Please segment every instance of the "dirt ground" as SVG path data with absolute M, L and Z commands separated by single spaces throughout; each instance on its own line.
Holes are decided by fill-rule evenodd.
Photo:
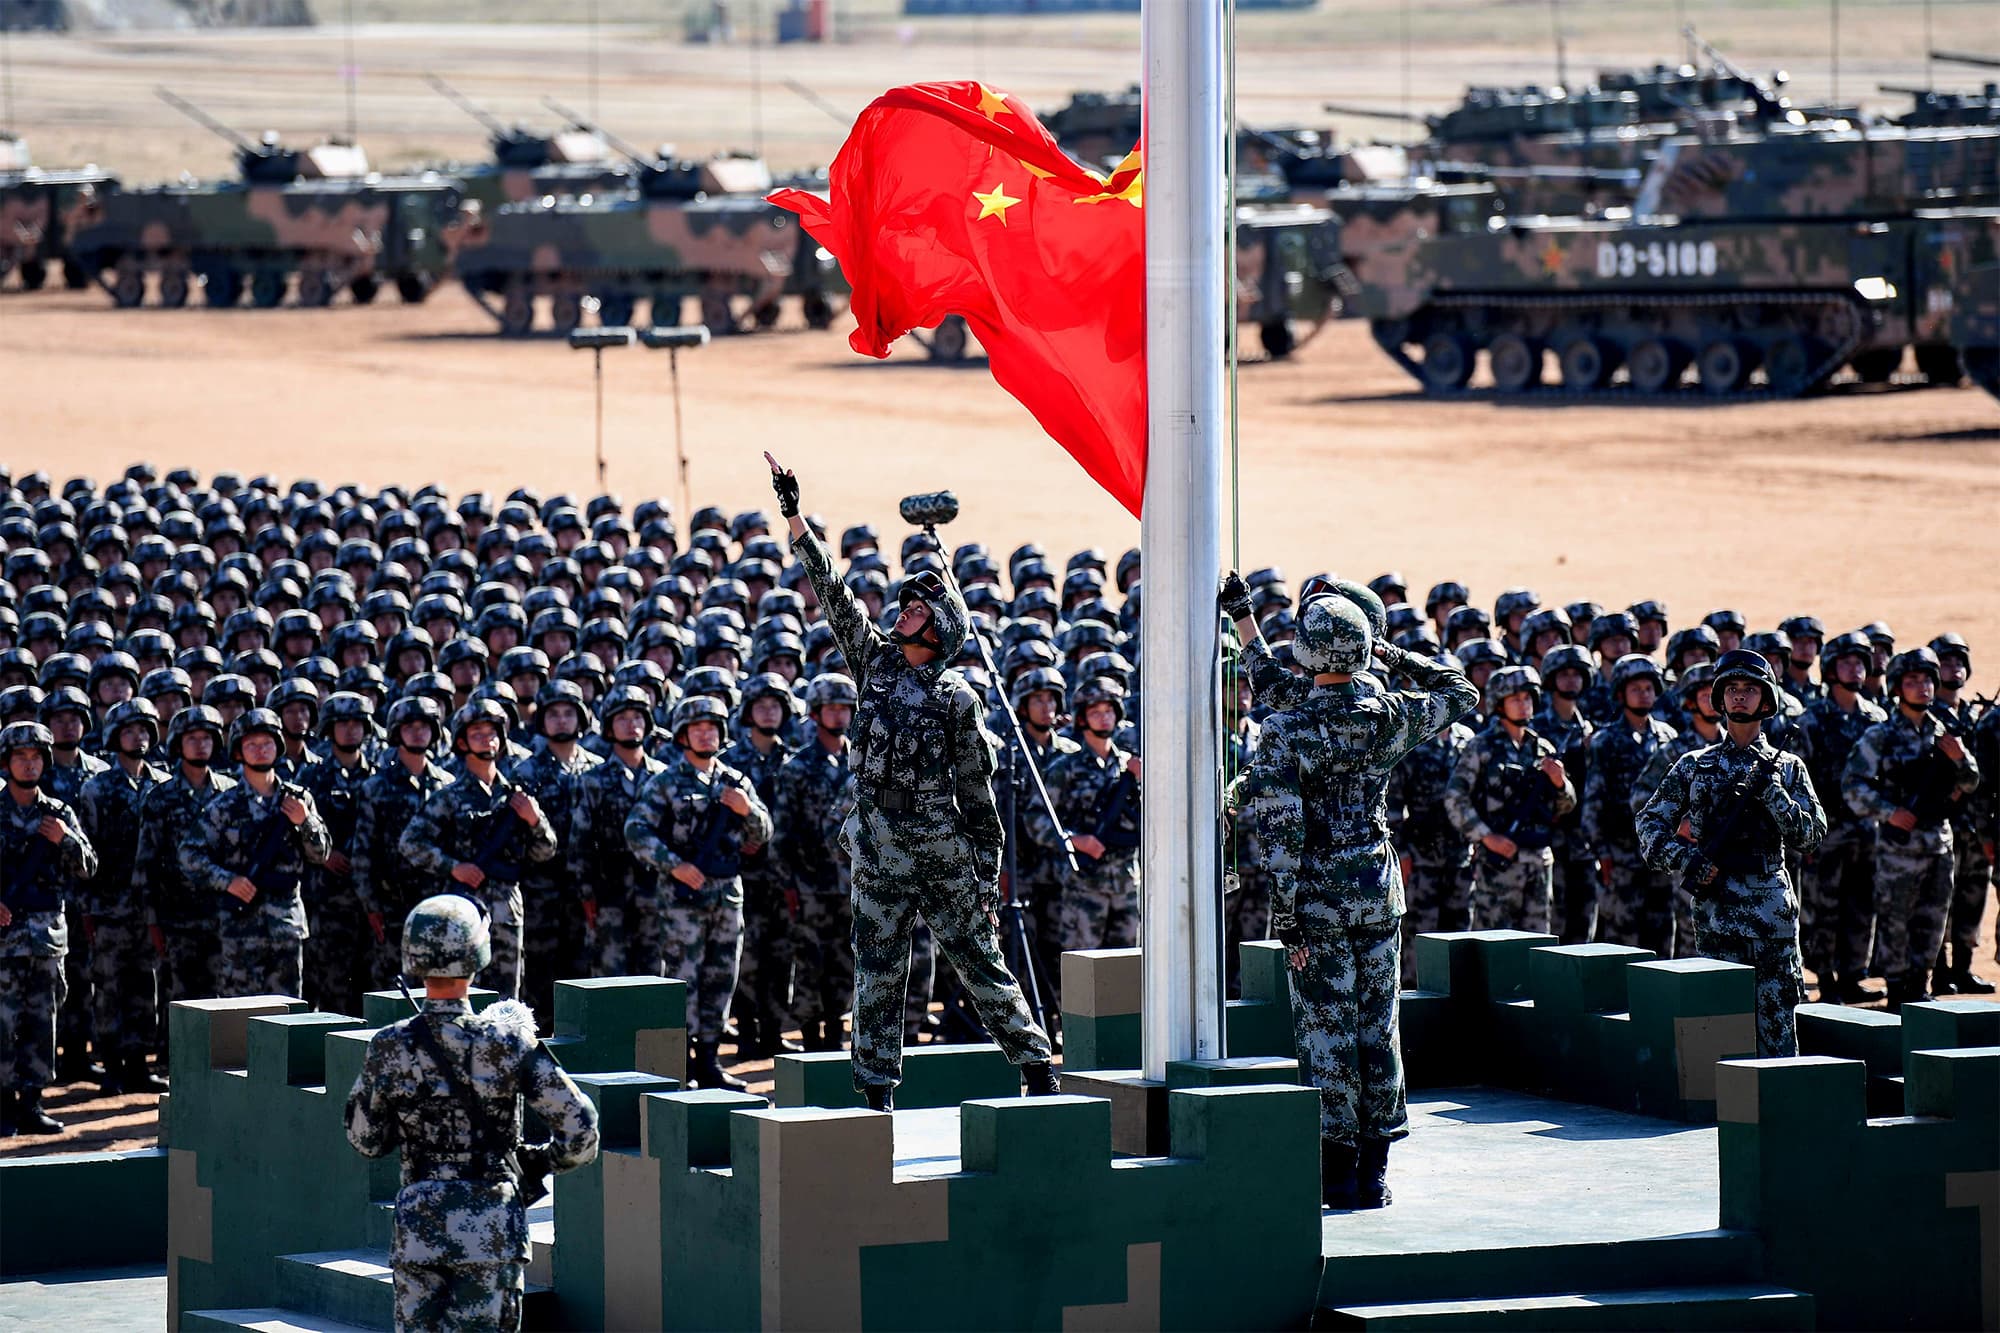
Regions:
M 2000 404 L 1976 390 L 1846 389 L 1798 403 L 1630 408 L 1427 401 L 1355 324 L 1331 325 L 1290 360 L 1242 367 L 1237 551 L 1239 563 L 1370 576 L 1393 567 L 1417 588 L 1455 577 L 1487 606 L 1504 586 L 1531 585 L 1546 601 L 1666 599 L 1678 625 L 1727 604 L 1759 626 L 1811 611 L 1836 630 L 1883 618 L 1909 643 L 1953 627 L 1971 640 L 1983 689 L 2000 666 Z M 554 341 L 501 342 L 468 297 L 447 287 L 420 308 L 115 312 L 101 293 L 0 294 L 0 461 L 108 480 L 132 460 L 337 481 L 594 491 L 591 358 Z M 769 505 L 763 448 L 799 470 L 808 504 L 836 526 L 866 520 L 896 534 L 895 503 L 904 493 L 954 487 L 965 508 L 949 539 L 1118 552 L 1136 541 L 1139 525 L 1096 489 L 977 364 L 940 368 L 907 344 L 884 365 L 851 354 L 844 332 L 782 328 L 684 355 L 679 377 L 695 504 Z M 680 46 L 679 11 L 603 31 L 600 88 L 605 121 L 643 143 L 672 137 L 685 152 L 745 144 L 759 123 L 769 157 L 785 168 L 828 158 L 843 128 L 782 86 L 791 77 L 850 111 L 887 85 L 921 78 L 978 77 L 1050 107 L 1079 87 L 1116 87 L 1138 76 L 1131 19 L 902 23 L 875 0 L 851 8 L 850 41 L 835 50 Z M 14 38 L 16 120 L 46 164 L 95 159 L 136 179 L 227 168 L 226 149 L 152 100 L 153 84 L 172 86 L 249 130 L 270 124 L 302 137 L 339 126 L 340 33 L 327 31 Z M 539 121 L 538 94 L 586 104 L 586 42 L 578 28 L 368 23 L 356 35 L 363 129 L 379 164 L 483 154 L 481 134 L 420 82 L 433 68 L 502 114 Z M 1244 18 L 1239 65 L 1245 118 L 1311 120 L 1326 97 L 1402 106 L 1402 53 L 1393 6 L 1331 0 L 1315 12 Z M 1551 73 L 1543 7 L 1436 0 L 1407 7 L 1417 51 L 1407 83 L 1416 110 L 1444 106 L 1466 82 L 1514 82 Z M 663 359 L 634 349 L 604 358 L 604 446 L 610 486 L 626 497 L 677 496 L 673 400 Z M 1677 6 L 1752 69 L 1788 64 L 1803 98 L 1832 95 L 1821 7 L 1758 0 Z M 1911 5 L 1843 4 L 1843 94 L 1922 77 L 1923 34 Z M 1664 7 L 1568 3 L 1571 69 L 1647 61 L 1675 53 Z M 94 1101 L 77 1092 L 51 1100 L 78 1125 L 60 1140 L 11 1141 L 1 1152 L 148 1143 L 152 1098 Z M 1936 3 L 1934 44 L 1990 48 L 2000 2 Z M 368 19 L 434 17 L 422 3 L 364 5 Z M 1993 977 L 1991 923 L 1980 966 Z

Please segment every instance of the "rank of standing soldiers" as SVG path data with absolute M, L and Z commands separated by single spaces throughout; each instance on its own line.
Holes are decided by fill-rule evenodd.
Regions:
M 556 978 L 663 972 L 689 981 L 695 1079 L 727 1084 L 716 1050 L 733 1025 L 742 1056 L 842 1047 L 854 983 L 850 867 L 838 835 L 856 801 L 846 759 L 856 691 L 807 575 L 765 513 L 704 508 L 681 525 L 664 502 L 381 490 L 140 466 L 110 484 L 0 473 L 0 709 L 10 772 L 0 876 L 0 1021 L 5 1132 L 52 1132 L 42 1090 L 72 1080 L 132 1092 L 160 1087 L 164 1004 L 185 997 L 284 992 L 343 1013 L 395 978 L 399 925 L 411 905 L 441 890 L 478 900 L 491 918 L 494 963 L 484 982 L 520 995 L 548 1022 Z M 1710 697 L 1718 658 L 1741 647 L 1768 661 L 1776 698 L 1761 726 L 1771 748 L 1799 759 L 1825 835 L 1784 841 L 1745 918 L 1774 939 L 1793 929 L 1823 999 L 1908 999 L 1990 990 L 1970 966 L 1991 886 L 1999 803 L 2000 713 L 1974 699 L 1969 645 L 1950 632 L 1912 649 L 1880 622 L 1834 636 L 1809 614 L 1758 633 L 1727 609 L 1675 628 L 1665 604 L 1546 606 L 1527 588 L 1502 591 L 1489 614 L 1460 583 L 1438 582 L 1419 601 L 1393 572 L 1360 587 L 1315 576 L 1299 586 L 1298 605 L 1331 590 L 1374 601 L 1382 638 L 1419 657 L 1461 667 L 1482 695 L 1479 710 L 1428 738 L 1390 772 L 1386 803 L 1407 905 L 1400 931 L 1511 926 L 1689 954 L 1718 919 L 1641 818 L 1652 796 L 1699 797 L 1676 763 L 1723 740 L 1727 722 Z M 844 582 L 879 624 L 895 615 L 900 580 L 949 567 L 1003 677 L 989 680 L 970 641 L 955 665 L 990 703 L 1007 904 L 1021 912 L 1046 1014 L 1058 1014 L 1059 951 L 1137 942 L 1140 555 L 939 545 L 920 532 L 891 545 L 863 524 L 837 534 Z M 1226 643 L 1237 687 L 1226 701 L 1231 771 L 1250 770 L 1266 720 L 1303 702 L 1311 685 L 1290 657 L 1296 601 L 1280 571 L 1254 570 Z M 1269 831 L 1237 818 L 1225 922 L 1231 944 L 1271 931 Z M 907 1036 L 955 983 L 918 931 Z M 1364 694 L 1401 683 L 1387 668 L 1354 677 Z

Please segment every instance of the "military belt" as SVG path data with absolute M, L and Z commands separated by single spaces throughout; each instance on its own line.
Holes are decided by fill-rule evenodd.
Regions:
M 403 1156 L 406 1175 L 412 1178 L 425 1180 L 446 1179 L 489 1182 L 512 1181 L 515 1177 L 505 1159 L 492 1153 L 425 1153 L 411 1151 L 406 1145 Z
M 902 788 L 885 785 L 859 784 L 861 793 L 879 810 L 891 813 L 908 813 L 927 808 L 934 809 L 950 804 L 952 797 L 942 793 L 919 793 Z

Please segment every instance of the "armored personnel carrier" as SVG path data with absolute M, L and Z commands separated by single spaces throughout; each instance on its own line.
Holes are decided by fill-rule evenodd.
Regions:
M 0 130 L 0 285 L 13 273 L 23 290 L 42 289 L 52 269 L 61 271 L 65 285 L 75 290 L 88 284 L 88 276 L 70 256 L 70 238 L 80 228 L 90 225 L 100 214 L 103 200 L 118 189 L 118 178 L 94 166 L 72 169 L 47 169 L 34 166 L 25 140 Z
M 832 257 L 798 225 L 793 214 L 764 200 L 774 181 L 762 159 L 733 153 L 698 162 L 642 153 L 607 134 L 604 139 L 631 163 L 637 188 L 616 196 L 571 196 L 499 207 L 488 216 L 473 217 L 453 235 L 453 272 L 509 337 L 534 331 L 538 299 L 546 298 L 553 330 L 564 334 L 580 325 L 591 300 L 604 326 L 630 324 L 644 301 L 654 324 L 678 324 L 687 298 L 698 300 L 701 322 L 719 335 L 775 324 L 786 296 L 796 296 L 808 327 L 828 327 L 847 288 Z M 603 133 L 564 108 L 550 103 L 576 127 Z
M 1562 390 L 1635 399 L 1676 393 L 1692 371 L 1692 387 L 1713 397 L 1802 395 L 1849 366 L 1864 381 L 1888 380 L 1912 350 L 1917 372 L 1934 383 L 1956 383 L 1962 374 L 1952 332 L 1953 291 L 2000 204 L 2000 129 L 1778 128 L 1759 137 L 1672 140 L 1661 149 L 1629 214 L 1554 218 L 1509 216 L 1491 186 L 1359 193 L 1332 205 L 1343 221 L 1343 256 L 1359 286 L 1348 308 L 1370 319 L 1376 341 L 1431 392 L 1463 391 L 1483 354 L 1495 389 L 1509 395 L 1540 391 L 1551 366 Z
M 443 235 L 459 216 L 458 184 L 441 175 L 385 176 L 370 171 L 365 153 L 354 144 L 328 142 L 309 149 L 288 149 L 270 132 L 253 142 L 162 89 L 162 98 L 235 146 L 238 179 L 203 181 L 188 177 L 173 183 L 123 190 L 104 198 L 97 219 L 77 231 L 71 242 L 73 260 L 124 308 L 144 304 L 150 285 L 158 305 L 181 308 L 197 293 L 208 307 L 234 308 L 248 289 L 252 304 L 262 309 L 282 304 L 295 279 L 299 306 L 326 306 L 344 289 L 357 304 L 372 301 L 383 285 L 393 285 L 406 303 L 423 301 L 447 269 Z
M 487 129 L 493 154 L 489 162 L 441 163 L 435 170 L 458 181 L 466 204 L 487 212 L 507 203 L 525 203 L 558 196 L 621 194 L 635 188 L 635 172 L 599 135 L 568 125 L 546 135 L 498 120 L 435 75 L 426 75 L 429 85 Z

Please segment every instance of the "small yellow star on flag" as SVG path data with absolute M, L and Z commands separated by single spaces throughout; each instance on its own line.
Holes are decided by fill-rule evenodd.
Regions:
M 997 183 L 987 192 L 973 191 L 973 198 L 980 203 L 980 212 L 974 220 L 979 220 L 996 215 L 1004 226 L 1006 222 L 1006 210 L 1022 200 L 1005 195 L 1004 184 Z
M 1013 114 L 1003 97 L 980 83 L 979 88 L 980 98 L 976 109 L 990 120 L 997 120 L 998 114 Z

